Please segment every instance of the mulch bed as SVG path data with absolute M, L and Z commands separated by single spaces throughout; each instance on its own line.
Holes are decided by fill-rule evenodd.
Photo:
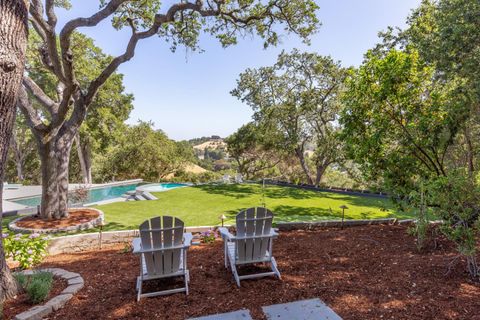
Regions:
M 3 308 L 4 308 L 3 313 L 4 319 L 13 319 L 16 315 L 28 310 L 34 306 L 29 301 L 25 292 L 21 294 L 17 295 L 15 299 L 12 299 L 5 302 Z M 54 277 L 52 288 L 47 298 L 44 303 L 45 303 L 52 298 L 60 294 L 67 286 L 67 280 L 58 277 Z
M 230 271 L 225 270 L 223 262 L 223 247 L 221 241 L 209 245 L 193 246 L 189 252 L 188 263 L 191 276 L 190 295 L 178 294 L 162 297 L 146 298 L 136 303 L 135 280 L 139 271 L 139 258 L 130 253 L 122 253 L 122 246 L 96 251 L 60 255 L 49 257 L 44 266 L 54 266 L 80 273 L 85 281 L 85 286 L 66 306 L 49 318 L 56 319 L 181 319 L 249 308 L 254 319 L 263 319 L 262 306 L 318 297 L 345 319 L 480 319 L 480 285 L 469 280 L 462 259 L 450 268 L 450 273 L 446 274 L 448 263 L 456 256 L 455 247 L 447 240 L 440 238 L 435 249 L 431 248 L 423 253 L 416 253 L 414 238 L 408 235 L 406 226 L 379 225 L 347 228 L 283 232 L 274 244 L 274 253 L 283 279 L 269 278 L 242 281 L 242 288 L 237 288 Z
M 39 229 L 45 229 L 60 228 L 78 225 L 91 221 L 98 218 L 99 214 L 96 210 L 83 209 L 69 209 L 69 215 L 67 218 L 63 218 L 59 220 L 49 220 L 41 219 L 38 215 L 28 216 L 16 222 L 17 226 L 22 228 Z

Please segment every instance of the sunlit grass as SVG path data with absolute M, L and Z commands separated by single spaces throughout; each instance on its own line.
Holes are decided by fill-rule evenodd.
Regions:
M 219 218 L 224 213 L 227 217 L 226 224 L 233 223 L 235 214 L 245 208 L 262 205 L 263 201 L 261 186 L 251 184 L 231 185 L 209 185 L 175 189 L 166 192 L 154 193 L 158 200 L 152 201 L 139 201 L 121 202 L 98 206 L 105 214 L 106 222 L 105 230 L 113 230 L 136 229 L 145 220 L 157 215 L 171 215 L 179 217 L 189 226 L 204 226 L 221 224 Z M 286 187 L 266 186 L 265 201 L 267 207 L 275 213 L 275 222 L 298 221 L 315 221 L 341 218 L 341 205 L 349 206 L 345 213 L 345 219 L 368 219 L 394 217 L 401 218 L 411 218 L 408 214 L 396 211 L 391 202 L 387 199 L 372 197 L 353 196 L 327 192 L 319 192 Z

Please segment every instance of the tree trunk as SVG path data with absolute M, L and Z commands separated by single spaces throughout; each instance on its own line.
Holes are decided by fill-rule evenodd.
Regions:
M 18 91 L 20 87 L 24 69 L 25 59 L 25 55 L 28 33 L 28 2 L 11 0 L 0 0 L 0 15 L 1 19 L 0 28 L 0 212 L 2 212 L 2 204 L 3 180 L 9 144 L 16 113 L 16 103 Z M 6 263 L 3 241 L 0 241 L 0 304 L 7 298 L 11 298 L 17 293 L 19 288 L 10 271 Z M 0 227 L 1 225 L 1 213 L 0 215 Z
M 42 194 L 40 216 L 45 219 L 60 219 L 68 216 L 68 187 L 69 181 L 68 176 L 69 170 L 69 156 L 73 140 L 68 134 L 57 133 L 57 139 L 44 143 L 39 140 L 37 144 L 41 162 L 42 184 Z
M 91 160 L 91 156 L 90 149 L 88 143 L 81 144 L 79 132 L 75 136 L 76 151 L 78 155 L 81 171 L 82 176 L 82 180 L 84 184 L 91 184 L 92 182 Z
M 320 165 L 316 167 L 316 171 L 315 186 L 317 186 L 318 187 L 321 181 L 321 179 L 326 170 L 328 166 L 329 165 Z
M 11 137 L 10 148 L 11 150 L 12 148 L 14 155 L 13 155 L 15 162 L 16 168 L 18 181 L 21 182 L 24 180 L 23 167 L 24 156 L 17 142 L 17 140 L 15 132 L 14 131 Z
M 313 180 L 311 177 L 310 170 L 307 165 L 303 150 L 303 148 L 297 147 L 295 150 L 296 155 L 300 162 L 300 164 L 304 172 L 307 179 L 307 183 L 311 185 L 313 185 Z
M 46 143 L 39 142 L 38 143 L 38 149 L 40 157 L 41 166 L 42 188 L 41 208 L 40 211 L 41 217 L 45 219 L 52 219 L 57 218 L 57 214 L 59 203 L 59 192 L 57 175 L 57 157 L 55 153 L 55 141 L 50 141 Z

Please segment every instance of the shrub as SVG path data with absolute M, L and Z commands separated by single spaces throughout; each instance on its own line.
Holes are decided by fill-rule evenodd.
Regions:
M 204 243 L 208 243 L 206 244 L 212 243 L 215 241 L 217 237 L 217 233 L 213 230 L 208 230 L 210 231 L 202 232 L 201 235 L 201 241 Z
M 472 278 L 479 279 L 480 275 L 480 270 L 476 258 L 476 244 L 480 231 L 480 188 L 473 178 L 469 177 L 462 171 L 457 171 L 445 177 L 439 177 L 429 184 L 429 190 L 430 202 L 433 206 L 434 211 L 444 222 L 441 229 L 449 239 L 456 243 L 458 252 L 466 258 L 467 262 L 467 270 Z
M 416 214 L 416 219 L 414 225 L 409 228 L 409 233 L 416 237 L 416 242 L 417 250 L 421 251 L 424 249 L 429 238 L 428 233 L 429 225 L 429 221 L 425 196 L 425 192 L 423 182 L 421 185 L 420 192 L 415 190 L 410 193 L 409 198 L 408 204 L 406 205 L 407 209 L 412 211 Z
M 27 276 L 22 274 L 17 274 L 16 278 L 19 283 L 25 291 L 28 297 L 29 301 L 33 304 L 37 304 L 41 302 L 45 301 L 49 294 L 52 287 L 53 281 L 53 274 L 49 272 L 34 272 L 31 276 Z
M 3 237 L 5 253 L 7 258 L 11 258 L 15 261 L 18 262 L 21 269 L 29 269 L 40 263 L 46 255 L 46 250 L 49 238 L 36 233 L 33 234 L 3 234 L 2 237 Z

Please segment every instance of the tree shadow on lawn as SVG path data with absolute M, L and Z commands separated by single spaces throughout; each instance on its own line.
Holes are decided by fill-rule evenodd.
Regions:
M 316 207 L 302 207 L 292 206 L 281 205 L 273 207 L 274 217 L 274 222 L 300 222 L 305 221 L 336 220 L 341 219 L 342 215 L 341 211 L 322 208 Z M 354 219 L 359 217 L 350 216 L 350 215 L 346 214 L 344 219 Z
M 256 189 L 251 187 L 247 185 L 235 184 L 220 184 L 216 185 L 201 185 L 192 187 L 210 194 L 214 194 L 226 196 L 231 197 L 238 199 L 245 198 L 258 194 Z
M 237 199 L 253 196 L 262 196 L 262 188 L 260 184 L 219 184 L 217 185 L 202 185 L 194 187 L 210 194 L 215 194 L 233 197 Z M 296 199 L 308 199 L 317 197 L 316 191 L 303 190 L 298 188 L 275 186 L 267 186 L 265 188 L 265 197 L 273 199 L 289 198 Z

